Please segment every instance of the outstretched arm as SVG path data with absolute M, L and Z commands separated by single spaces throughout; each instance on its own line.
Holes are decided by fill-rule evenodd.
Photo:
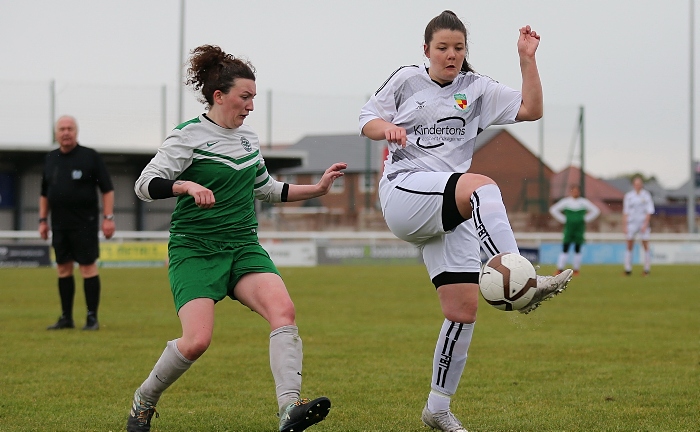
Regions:
M 522 99 L 521 106 L 516 117 L 516 121 L 533 121 L 542 117 L 543 113 L 543 95 L 541 83 L 536 61 L 535 54 L 539 44 L 540 36 L 528 26 L 521 28 L 517 46 L 520 59 L 520 64 L 522 79 Z
M 324 195 L 328 193 L 334 181 L 338 178 L 343 176 L 345 174 L 341 171 L 347 168 L 347 163 L 335 163 L 325 171 L 320 181 L 314 185 L 303 185 L 289 184 L 289 187 L 287 197 L 287 202 L 306 200 Z

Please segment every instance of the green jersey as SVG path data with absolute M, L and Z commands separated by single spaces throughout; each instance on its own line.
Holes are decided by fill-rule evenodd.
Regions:
M 258 137 L 247 124 L 235 129 L 228 129 L 218 126 L 203 114 L 178 126 L 172 131 L 149 164 L 145 167 L 135 186 L 136 194 L 145 201 L 152 201 L 148 191 L 148 182 L 157 177 L 173 180 L 185 180 L 194 182 L 213 191 L 216 202 L 211 209 L 201 209 L 196 205 L 193 197 L 186 195 L 179 196 L 171 220 L 170 235 L 187 235 L 219 241 L 257 241 L 257 222 L 254 203 L 255 198 L 270 202 L 280 202 L 284 184 L 273 179 L 268 173 L 260 151 Z
M 550 213 L 555 219 L 564 224 L 564 243 L 571 243 L 582 244 L 584 240 L 585 224 L 598 217 L 600 211 L 595 205 L 585 198 L 582 197 L 574 198 L 570 196 L 562 199 L 550 208 Z

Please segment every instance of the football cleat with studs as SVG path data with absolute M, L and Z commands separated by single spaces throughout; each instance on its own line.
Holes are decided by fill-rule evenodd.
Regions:
M 427 404 L 426 404 L 422 412 L 421 419 L 425 425 L 433 429 L 449 432 L 467 432 L 460 421 L 449 411 L 442 411 L 435 413 L 429 412 Z
M 331 407 L 331 403 L 329 399 L 325 397 L 321 397 L 313 400 L 306 399 L 300 399 L 295 402 L 290 404 L 280 413 L 279 432 L 300 432 L 317 423 L 325 419 L 329 412 Z
M 151 420 L 154 414 L 158 419 L 159 415 L 156 411 L 155 405 L 142 399 L 141 395 L 138 389 L 137 389 L 134 395 L 132 406 L 127 422 L 126 428 L 127 432 L 149 432 L 151 428 Z
M 537 276 L 537 281 L 536 292 L 531 301 L 524 307 L 518 310 L 523 314 L 527 314 L 533 311 L 539 307 L 541 303 L 563 292 L 567 287 L 573 275 L 573 270 L 567 269 L 554 276 Z

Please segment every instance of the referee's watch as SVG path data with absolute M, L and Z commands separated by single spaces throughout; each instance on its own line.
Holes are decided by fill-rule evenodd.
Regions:
M 112 214 L 108 214 L 103 216 L 103 218 L 106 220 L 114 220 L 114 215 Z

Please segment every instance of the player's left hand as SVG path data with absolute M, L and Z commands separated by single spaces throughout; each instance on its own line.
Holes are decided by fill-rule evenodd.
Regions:
M 343 176 L 345 174 L 340 170 L 347 169 L 347 163 L 335 163 L 325 171 L 322 177 L 318 183 L 317 182 L 317 187 L 321 190 L 324 195 L 328 193 L 334 181 L 338 178 Z
M 102 230 L 104 235 L 106 239 L 110 239 L 114 234 L 115 230 L 115 224 L 114 220 L 103 219 L 102 226 Z
M 518 52 L 520 56 L 533 57 L 538 47 L 540 39 L 540 35 L 535 32 L 529 25 L 522 27 L 519 31 L 519 37 L 517 45 L 518 47 Z

